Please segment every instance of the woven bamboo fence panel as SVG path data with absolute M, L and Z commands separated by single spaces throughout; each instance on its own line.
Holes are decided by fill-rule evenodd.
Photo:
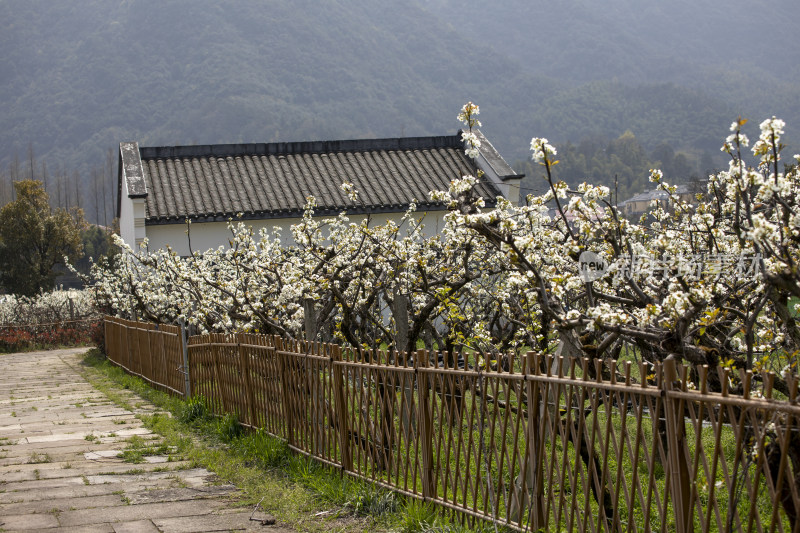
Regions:
M 132 374 L 142 378 L 156 388 L 173 394 L 184 395 L 183 359 L 182 354 L 183 345 L 179 327 L 170 325 L 159 325 L 126 320 L 113 317 L 104 317 L 104 323 L 107 355 L 110 361 Z
M 339 468 L 351 475 L 416 498 L 435 503 L 467 523 L 486 519 L 516 531 L 589 531 L 593 532 L 652 531 L 723 531 L 800 532 L 800 435 L 797 379 L 790 379 L 788 393 L 778 395 L 773 389 L 774 375 L 720 370 L 713 373 L 704 367 L 690 381 L 688 368 L 669 360 L 652 368 L 629 361 L 621 363 L 547 357 L 532 353 L 522 357 L 504 356 L 488 361 L 476 355 L 417 353 L 401 354 L 375 350 L 341 350 L 338 346 L 287 340 L 269 336 L 213 334 L 191 337 L 188 342 L 191 393 L 205 397 L 216 414 L 235 413 L 243 424 L 264 430 L 286 441 L 292 449 Z M 158 343 L 145 342 L 154 329 L 133 323 L 107 323 L 108 358 L 133 373 L 156 375 L 163 360 Z M 709 392 L 711 378 L 722 384 L 722 392 Z

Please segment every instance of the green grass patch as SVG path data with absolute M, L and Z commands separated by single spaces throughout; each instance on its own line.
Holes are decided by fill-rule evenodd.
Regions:
M 122 458 L 123 462 L 137 464 L 146 462 L 145 456 L 170 455 L 170 446 L 162 442 L 151 442 L 147 441 L 140 436 L 134 435 L 128 439 L 127 447 L 117 456 Z
M 407 512 L 416 508 L 394 493 L 367 483 L 342 475 L 340 471 L 323 465 L 291 451 L 285 443 L 261 430 L 247 432 L 234 415 L 219 417 L 212 416 L 208 403 L 202 398 L 193 398 L 187 401 L 153 389 L 139 379 L 126 374 L 112 364 L 97 350 L 90 350 L 84 359 L 81 370 L 85 377 L 116 404 L 129 409 L 141 399 L 131 396 L 131 392 L 149 401 L 165 412 L 138 416 L 146 427 L 163 437 L 157 445 L 133 436 L 121 456 L 129 463 L 143 462 L 145 455 L 170 452 L 188 461 L 190 467 L 203 467 L 216 473 L 220 481 L 233 483 L 241 490 L 241 505 L 253 506 L 261 500 L 260 508 L 294 528 L 303 531 L 369 531 L 402 530 L 410 532 L 426 531 L 428 522 L 408 520 Z M 439 517 L 437 524 L 450 523 Z

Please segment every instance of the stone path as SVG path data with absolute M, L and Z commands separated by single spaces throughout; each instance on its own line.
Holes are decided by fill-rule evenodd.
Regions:
M 77 371 L 85 348 L 16 354 L 0 355 L 0 531 L 141 532 L 239 531 L 289 532 L 284 529 L 250 520 L 252 510 L 235 506 L 237 493 L 235 486 L 218 483 L 213 473 L 201 468 L 194 468 L 169 456 L 170 450 L 163 450 L 161 455 L 142 457 L 143 463 L 133 464 L 118 456 L 121 451 L 132 446 L 159 446 L 160 438 L 145 428 L 135 414 L 154 412 L 155 407 L 136 397 L 130 404 L 136 406 L 134 412 L 116 406 L 101 392 L 93 388 Z M 269 518 L 260 513 L 253 518 Z

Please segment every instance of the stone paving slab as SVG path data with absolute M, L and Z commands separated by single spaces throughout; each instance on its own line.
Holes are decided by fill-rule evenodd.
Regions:
M 217 501 L 194 501 L 180 502 L 161 502 L 119 506 L 113 508 L 113 512 L 109 512 L 110 509 L 101 507 L 63 512 L 58 515 L 59 525 L 63 527 L 68 526 L 72 527 L 93 524 L 123 522 L 159 518 L 180 518 L 204 516 L 225 505 L 227 502 Z
M 106 484 L 86 485 L 81 479 L 81 484 L 43 487 L 36 490 L 20 491 L 0 493 L 0 505 L 18 503 L 26 501 L 57 500 L 79 497 L 100 497 L 120 492 L 119 486 L 115 484 Z M 143 480 L 126 482 L 124 494 L 135 494 L 139 491 L 162 490 L 182 486 L 183 482 L 172 478 L 144 478 Z
M 115 533 L 114 527 L 110 524 L 98 524 L 100 525 L 95 525 L 79 527 L 61 527 L 38 530 L 42 533 Z
M 250 520 L 250 513 L 235 505 L 238 491 L 233 485 L 219 483 L 214 474 L 202 468 L 192 468 L 180 458 L 168 455 L 146 456 L 141 464 L 125 463 L 119 455 L 134 437 L 160 444 L 160 436 L 152 434 L 136 417 L 136 413 L 153 413 L 158 409 L 127 391 L 123 391 L 136 407 L 133 411 L 121 408 L 85 381 L 77 371 L 86 349 L 72 349 L 4 355 L 0 355 L 0 532 L 25 531 L 129 533 L 209 531 L 261 531 L 288 533 L 287 529 Z
M 41 530 L 47 528 L 59 527 L 59 522 L 57 517 L 52 513 L 23 514 L 17 515 L 6 515 L 0 518 L 1 526 L 7 531 Z
M 99 507 L 110 507 L 124 505 L 119 495 L 113 494 L 106 494 L 106 495 L 86 497 L 76 497 L 60 498 L 51 500 L 49 504 L 51 513 L 55 510 L 62 512 L 70 510 L 94 508 Z M 20 515 L 34 513 L 42 506 L 41 502 L 37 501 L 24 501 L 26 502 L 11 503 L 3 505 L 3 512 L 12 515 Z
M 230 531 L 232 527 L 239 531 L 268 531 L 274 528 L 262 526 L 259 522 L 250 520 L 250 512 L 241 512 L 234 514 L 225 514 L 200 517 L 176 518 L 163 518 L 153 520 L 154 524 L 158 527 L 158 531 L 168 531 L 172 533 L 187 533 L 199 531 Z
M 114 533 L 159 533 L 160 531 L 151 520 L 139 520 L 137 521 L 131 521 L 120 524 L 114 524 Z

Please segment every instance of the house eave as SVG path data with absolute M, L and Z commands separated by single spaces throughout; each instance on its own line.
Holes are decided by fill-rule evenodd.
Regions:
M 234 213 L 220 213 L 183 216 L 185 217 L 171 217 L 149 218 L 144 223 L 149 226 L 185 224 L 187 219 L 193 223 L 227 222 L 233 220 L 237 221 L 278 220 L 284 220 L 301 218 L 305 213 L 301 210 L 261 212 L 242 213 L 241 215 Z M 325 208 L 314 208 L 314 217 L 329 217 L 341 214 L 350 215 L 387 214 L 405 213 L 410 205 L 395 205 L 393 206 L 372 206 L 356 208 L 335 207 Z M 417 205 L 417 212 L 421 213 L 428 212 L 443 212 L 448 210 L 447 206 L 441 203 L 426 203 Z M 493 198 L 490 203 L 487 199 L 487 207 L 496 204 Z

